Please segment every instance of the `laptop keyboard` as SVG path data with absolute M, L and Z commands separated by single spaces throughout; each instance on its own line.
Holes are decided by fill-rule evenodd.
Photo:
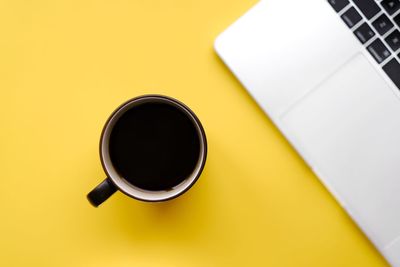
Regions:
M 358 39 L 366 48 L 383 70 L 400 90 L 400 4 L 400 0 L 328 0 L 329 3 L 340 16 L 344 22 L 353 32 Z

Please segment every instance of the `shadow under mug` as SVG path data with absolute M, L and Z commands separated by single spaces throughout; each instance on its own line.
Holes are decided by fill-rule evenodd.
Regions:
M 173 98 L 161 95 L 146 95 L 134 98 L 126 102 L 120 106 L 111 114 L 104 127 L 101 135 L 100 144 L 100 157 L 103 169 L 108 177 L 87 195 L 88 200 L 93 206 L 97 207 L 106 200 L 118 190 L 122 192 L 128 196 L 138 200 L 150 202 L 158 202 L 172 199 L 186 192 L 197 180 L 202 172 L 206 161 L 207 153 L 207 142 L 205 132 L 198 118 L 191 109 L 181 102 Z M 197 163 L 191 174 L 187 177 L 179 184 L 167 190 L 163 190 L 155 191 L 142 189 L 130 183 L 119 174 L 113 164 L 110 157 L 109 144 L 111 134 L 116 123 L 127 111 L 144 103 L 160 103 L 170 105 L 178 109 L 192 122 L 195 127 L 200 146 L 200 151 Z

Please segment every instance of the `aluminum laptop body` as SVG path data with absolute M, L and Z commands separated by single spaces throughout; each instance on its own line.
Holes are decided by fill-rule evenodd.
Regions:
M 373 0 L 263 0 L 220 35 L 215 42 L 215 48 L 218 54 L 264 111 L 272 120 L 338 201 L 391 264 L 400 267 L 400 62 L 400 38 L 398 34 L 400 19 L 400 2 L 392 0 L 377 1 Z

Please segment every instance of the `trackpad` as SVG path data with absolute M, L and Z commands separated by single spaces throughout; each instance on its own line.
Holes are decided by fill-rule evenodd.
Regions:
M 337 195 L 355 219 L 360 225 L 380 247 L 384 247 L 400 235 L 400 102 L 394 92 L 362 54 L 358 54 L 307 96 L 290 108 L 282 117 L 283 127 L 287 130 L 288 136 L 309 162 L 318 172 L 321 178 Z

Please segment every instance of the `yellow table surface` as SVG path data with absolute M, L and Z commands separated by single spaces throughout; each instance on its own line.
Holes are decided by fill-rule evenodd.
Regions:
M 215 37 L 253 5 L 256 0 L 91 0 L 7 0 L 0 3 L 0 164 L 1 169 L 0 204 L 0 266 L 175 266 L 386 266 L 385 261 L 337 203 L 219 59 L 212 48 Z M 130 98 L 147 93 L 159 93 L 175 97 L 188 105 L 197 113 L 205 128 L 209 143 L 209 155 L 203 175 L 198 182 L 188 193 L 170 202 L 150 204 L 131 199 L 118 192 L 97 210 L 88 204 L 86 194 L 105 177 L 98 156 L 98 140 L 105 120 L 118 105 Z

